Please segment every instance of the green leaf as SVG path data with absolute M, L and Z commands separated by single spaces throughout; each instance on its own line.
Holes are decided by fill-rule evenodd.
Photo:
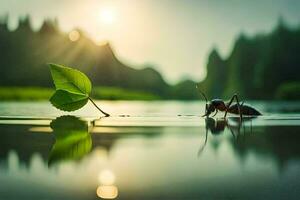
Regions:
M 89 79 L 86 75 L 79 71 L 75 69 L 70 68 L 55 64 L 49 64 L 51 72 L 52 77 L 56 88 L 56 90 L 64 90 L 71 93 L 80 94 L 88 96 L 91 92 L 91 87 L 92 89 L 91 83 Z
M 92 145 L 92 140 L 90 135 L 88 132 L 88 126 L 86 121 L 83 121 L 76 117 L 72 116 L 63 116 L 56 119 L 51 122 L 50 126 L 53 130 L 53 133 L 55 137 L 55 142 L 51 150 L 48 161 L 48 165 L 51 166 L 56 163 L 58 163 L 69 160 L 78 160 L 82 158 L 91 151 Z
M 49 64 L 51 73 L 56 89 L 56 91 L 50 99 L 50 102 L 57 108 L 64 111 L 74 111 L 84 106 L 88 101 L 89 95 L 91 92 L 91 83 L 87 76 L 81 72 L 75 69 L 70 68 L 55 64 Z
M 89 96 L 91 92 L 92 85 L 88 77 L 80 71 L 60 65 L 56 64 L 49 64 L 52 77 L 55 85 L 56 91 L 50 99 L 51 104 L 60 110 L 67 111 L 74 111 L 82 107 L 90 100 L 99 111 L 107 117 L 110 115 L 99 108 L 96 104 Z
M 81 108 L 82 107 L 88 102 L 88 96 L 86 96 L 84 95 L 71 93 L 64 90 L 57 90 L 50 99 L 50 101 L 52 104 L 52 105 L 61 110 L 66 111 L 74 111 Z

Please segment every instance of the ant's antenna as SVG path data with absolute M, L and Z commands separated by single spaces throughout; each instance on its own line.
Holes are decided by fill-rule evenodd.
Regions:
M 201 91 L 198 85 L 196 85 L 196 87 L 200 93 L 204 98 L 206 102 L 207 105 L 208 101 L 208 100 L 204 93 Z
M 200 93 L 204 98 L 206 102 L 205 113 L 207 113 L 208 105 L 208 100 L 204 93 L 201 91 L 197 83 L 196 87 Z M 204 116 L 205 116 L 205 115 L 204 114 Z
M 204 93 L 199 90 L 199 91 L 205 99 L 207 105 L 208 102 L 208 99 L 206 97 Z

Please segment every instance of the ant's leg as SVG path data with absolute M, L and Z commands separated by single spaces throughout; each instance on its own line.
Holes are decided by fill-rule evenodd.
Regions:
M 228 110 L 232 103 L 235 98 L 237 103 L 238 109 L 238 111 L 240 116 L 240 120 L 242 120 L 242 115 L 241 110 L 240 106 L 241 107 L 239 103 L 239 100 L 237 94 L 234 94 L 229 103 L 227 104 L 225 113 L 224 117 L 225 119 L 228 111 Z
M 241 122 L 242 121 L 242 117 L 241 106 L 239 102 L 239 100 L 237 95 L 236 93 L 233 97 L 235 98 L 237 102 L 238 110 L 240 117 Z M 244 101 L 242 104 L 243 106 Z
M 214 117 L 218 112 L 218 110 L 216 110 L 216 111 L 212 117 Z
M 225 119 L 228 111 L 228 110 L 232 103 L 236 95 L 237 94 L 233 95 L 233 96 L 230 100 L 228 104 L 227 103 L 224 117 Z

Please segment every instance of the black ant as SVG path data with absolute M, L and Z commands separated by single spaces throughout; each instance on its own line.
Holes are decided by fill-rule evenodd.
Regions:
M 244 105 L 244 103 L 243 101 L 240 105 L 239 101 L 238 96 L 239 95 L 235 94 L 233 96 L 227 104 L 221 99 L 214 99 L 209 102 L 207 98 L 203 92 L 199 90 L 199 91 L 202 95 L 206 101 L 205 113 L 202 117 L 206 116 L 208 118 L 211 113 L 215 112 L 212 117 L 214 117 L 218 112 L 219 111 L 225 112 L 224 118 L 226 118 L 227 113 L 238 114 L 240 115 L 240 120 L 242 120 L 242 115 L 255 116 L 263 115 L 261 113 L 251 106 L 249 105 Z M 232 104 L 235 99 L 237 103 L 233 104 Z

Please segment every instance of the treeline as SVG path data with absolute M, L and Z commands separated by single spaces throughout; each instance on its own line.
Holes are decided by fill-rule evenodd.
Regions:
M 50 20 L 45 20 L 38 31 L 33 31 L 31 26 L 29 17 L 20 19 L 18 28 L 11 32 L 7 27 L 7 18 L 3 17 L 0 23 L 0 63 L 1 73 L 0 86 L 25 86 L 52 87 L 52 83 L 47 63 L 52 62 L 74 67 L 82 71 L 88 75 L 92 81 L 94 86 L 105 86 L 128 89 L 130 90 L 146 92 L 150 94 L 159 96 L 164 99 L 195 99 L 198 95 L 194 87 L 195 82 L 185 81 L 174 86 L 167 84 L 162 77 L 159 72 L 149 67 L 140 70 L 132 68 L 124 64 L 117 58 L 109 44 L 98 46 L 80 30 L 76 30 L 80 37 L 75 41 L 71 41 L 68 34 L 60 31 L 56 21 Z
M 8 18 L 3 16 L 0 20 L 0 64 L 1 72 L 0 87 L 21 87 L 25 86 L 32 87 L 53 87 L 47 63 L 52 62 L 74 67 L 86 73 L 91 79 L 94 86 L 104 86 L 116 88 L 134 91 L 141 91 L 147 94 L 158 96 L 163 99 L 198 99 L 199 95 L 195 87 L 196 83 L 190 80 L 182 81 L 175 85 L 169 85 L 157 71 L 150 67 L 138 70 L 130 67 L 120 61 L 116 56 L 109 44 L 98 46 L 80 30 L 76 30 L 80 37 L 75 41 L 71 41 L 68 34 L 60 31 L 57 21 L 45 20 L 38 31 L 33 31 L 29 17 L 20 19 L 18 28 L 13 31 L 9 30 L 7 24 Z M 211 52 L 208 58 L 207 69 L 207 77 L 200 84 L 200 88 L 211 98 L 228 98 L 237 92 L 242 98 L 253 99 L 300 99 L 300 27 L 291 29 L 281 20 L 275 30 L 269 34 L 260 35 L 250 38 L 242 34 L 236 41 L 229 57 L 225 59 L 221 58 L 216 49 Z
M 252 99 L 300 99 L 300 27 L 294 29 L 290 28 L 281 20 L 280 20 L 275 30 L 269 34 L 263 35 L 258 35 L 252 38 L 249 38 L 242 34 L 236 41 L 233 49 L 228 58 L 222 59 L 215 48 L 209 56 L 207 67 L 207 76 L 205 80 L 200 83 L 202 89 L 210 98 L 223 97 L 229 98 L 235 93 L 240 94 L 243 98 Z

